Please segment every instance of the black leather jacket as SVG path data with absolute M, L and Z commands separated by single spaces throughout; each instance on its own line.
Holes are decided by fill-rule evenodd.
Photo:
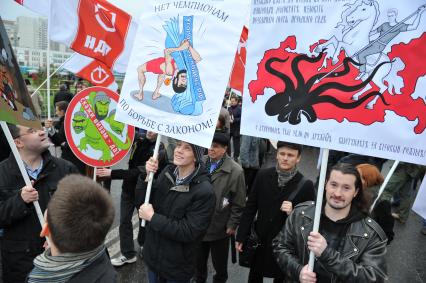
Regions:
M 368 216 L 361 220 L 351 223 L 346 234 L 342 251 L 341 253 L 329 247 L 326 248 L 322 254 L 317 260 L 332 274 L 332 282 L 384 282 L 387 278 L 387 272 L 385 259 L 387 239 L 385 234 L 378 224 Z M 309 251 L 307 247 L 307 237 L 312 230 L 315 210 L 315 206 L 314 202 L 306 202 L 296 206 L 293 212 L 288 218 L 286 224 L 278 235 L 273 241 L 273 250 L 279 266 L 288 275 L 288 282 L 299 282 L 299 275 L 303 267 L 308 263 L 309 257 Z

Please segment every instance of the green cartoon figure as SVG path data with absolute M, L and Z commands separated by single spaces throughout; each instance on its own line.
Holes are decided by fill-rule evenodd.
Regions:
M 89 103 L 94 111 L 97 119 L 100 121 L 105 119 L 108 116 L 109 108 L 111 101 L 110 97 L 108 97 L 106 93 L 102 91 L 98 91 L 100 92 L 91 92 L 89 96 Z
M 79 134 L 84 131 L 84 130 L 87 126 L 87 116 L 84 112 L 80 111 L 75 113 L 74 112 L 74 116 L 72 120 L 72 126 L 74 130 L 77 134 Z
M 125 125 L 126 124 L 116 121 L 115 118 L 116 111 L 115 109 L 111 111 L 108 116 L 105 120 L 110 126 L 111 130 L 112 130 L 117 134 L 121 136 L 122 136 Z
M 109 114 L 109 108 L 111 100 L 104 92 L 100 91 L 101 92 L 91 92 L 88 99 L 88 102 L 98 121 L 103 121 L 104 128 L 105 132 L 100 132 L 84 111 L 82 106 L 79 112 L 74 113 L 72 124 L 75 133 L 79 134 L 84 132 L 84 137 L 82 137 L 78 146 L 81 151 L 85 151 L 88 149 L 88 145 L 95 150 L 98 150 L 102 152 L 100 159 L 105 162 L 112 160 L 112 153 L 116 153 L 120 150 L 126 150 L 131 147 L 132 141 L 127 135 L 126 142 L 122 142 L 115 134 L 122 136 L 125 125 L 124 124 L 114 120 L 115 116 L 115 110 L 112 110 Z M 110 148 L 104 139 L 108 134 L 115 146 Z M 112 132 L 107 129 L 106 124 L 111 128 Z

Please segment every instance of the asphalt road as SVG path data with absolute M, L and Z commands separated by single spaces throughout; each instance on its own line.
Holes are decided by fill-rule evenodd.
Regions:
M 394 240 L 388 247 L 386 258 L 387 259 L 389 280 L 390 283 L 426 283 L 426 236 L 422 235 L 420 231 L 422 225 L 421 218 L 412 212 L 406 224 L 402 224 L 396 223 L 394 231 L 396 235 Z M 117 256 L 119 252 L 118 231 L 119 207 L 121 188 L 121 181 L 112 181 L 111 193 L 116 209 L 115 220 L 111 231 L 107 238 L 107 243 L 111 256 Z M 142 260 L 139 257 L 136 263 L 127 265 L 117 268 L 119 276 L 120 282 L 147 282 L 146 272 L 146 268 Z M 307 148 L 303 153 L 302 159 L 298 169 L 310 179 L 315 180 L 318 174 L 316 167 L 319 150 L 315 148 Z M 246 282 L 248 275 L 248 269 L 241 267 L 236 264 L 229 263 L 229 277 L 228 282 L 234 283 Z M 269 155 L 265 166 L 272 166 L 274 159 L 274 154 Z M 127 160 L 124 160 L 119 164 L 114 167 L 122 168 L 126 168 Z M 384 167 L 383 172 L 387 172 L 391 164 L 387 162 Z M 135 220 L 134 227 L 136 233 L 138 227 L 136 215 L 133 220 Z M 209 282 L 211 282 L 212 268 L 210 263 L 209 274 L 210 272 Z M 265 278 L 265 282 L 271 282 L 273 281 Z M 138 248 L 136 240 L 134 245 Z

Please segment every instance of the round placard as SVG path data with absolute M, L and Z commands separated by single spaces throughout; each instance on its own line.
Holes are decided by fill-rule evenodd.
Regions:
M 102 87 L 91 87 L 83 90 L 76 94 L 69 104 L 66 112 L 64 124 L 67 141 L 72 151 L 81 161 L 90 166 L 97 167 L 104 167 L 111 166 L 119 162 L 127 153 L 130 149 L 135 135 L 135 129 L 134 127 L 115 120 L 115 110 L 119 99 L 119 95 L 108 88 Z

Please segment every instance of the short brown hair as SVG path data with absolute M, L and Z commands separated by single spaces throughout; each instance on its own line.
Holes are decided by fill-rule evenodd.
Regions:
M 57 190 L 51 199 L 48 205 L 47 220 L 49 227 L 52 241 L 61 253 L 74 253 L 90 251 L 100 246 L 104 241 L 114 219 L 114 209 L 112 201 L 107 192 L 98 184 L 89 178 L 75 174 L 64 177 L 58 184 Z
M 278 141 L 277 144 L 277 150 L 282 147 L 286 147 L 291 149 L 296 150 L 298 151 L 298 155 L 300 156 L 303 150 L 303 145 L 298 144 L 294 143 L 292 143 L 284 141 Z
M 64 111 L 65 113 L 69 104 L 67 101 L 60 101 L 56 103 L 55 106 L 58 107 L 59 112 L 60 111 Z

